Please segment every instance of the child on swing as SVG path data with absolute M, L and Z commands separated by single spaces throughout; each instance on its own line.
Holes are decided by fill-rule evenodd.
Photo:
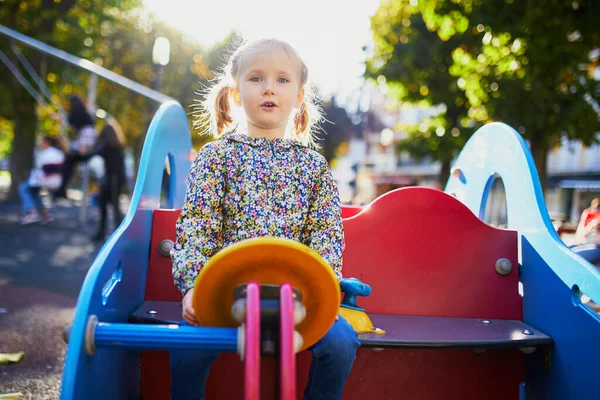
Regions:
M 207 260 L 223 248 L 247 238 L 273 236 L 295 240 L 314 249 L 331 265 L 338 280 L 342 278 L 341 270 L 344 239 L 339 194 L 326 161 L 318 152 L 308 147 L 313 143 L 311 128 L 321 117 L 307 82 L 308 70 L 296 50 L 286 42 L 270 39 L 245 43 L 233 53 L 217 83 L 213 87 L 204 105 L 212 124 L 212 134 L 220 140 L 209 143 L 201 149 L 191 168 L 185 201 L 176 226 L 177 239 L 172 251 L 174 281 L 184 296 L 182 303 L 184 324 L 197 325 L 192 303 L 195 279 Z M 340 316 L 325 336 L 310 349 L 313 354 L 308 383 L 304 393 L 304 399 L 341 399 L 345 382 L 350 372 L 359 344 L 356 331 Z M 203 399 L 210 367 L 218 355 L 206 350 L 171 350 L 171 399 Z M 242 111 L 237 119 L 235 111 Z

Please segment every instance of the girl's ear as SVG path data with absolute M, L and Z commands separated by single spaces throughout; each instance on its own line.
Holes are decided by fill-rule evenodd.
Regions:
M 304 95 L 305 93 L 304 88 L 301 88 L 298 94 L 296 102 L 294 107 L 296 108 L 300 108 L 302 105 L 304 101 Z
M 231 89 L 231 95 L 233 100 L 236 105 L 236 106 L 241 107 L 242 105 L 241 100 L 241 96 L 238 88 L 236 87 L 235 87 Z

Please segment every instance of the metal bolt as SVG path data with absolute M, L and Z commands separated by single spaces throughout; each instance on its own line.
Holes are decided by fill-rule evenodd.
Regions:
M 495 269 L 498 274 L 503 275 L 508 275 L 512 270 L 512 265 L 511 261 L 505 258 L 501 258 L 496 261 L 495 265 Z
M 160 242 L 159 247 L 158 249 L 160 254 L 165 257 L 170 257 L 170 252 L 174 244 L 175 243 L 171 240 L 167 239 Z
M 534 335 L 534 332 L 530 331 L 529 329 L 525 329 L 525 330 L 521 332 L 525 335 Z
M 491 324 L 491 321 L 487 320 L 482 320 L 481 322 L 484 324 Z
M 157 313 L 157 311 L 153 310 L 149 310 L 148 309 L 147 314 L 154 315 L 158 314 Z

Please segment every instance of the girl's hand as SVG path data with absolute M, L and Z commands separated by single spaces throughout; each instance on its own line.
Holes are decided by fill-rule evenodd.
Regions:
M 194 289 L 190 289 L 185 295 L 182 301 L 182 315 L 184 320 L 190 325 L 194 326 L 198 326 L 193 305 L 193 297 Z

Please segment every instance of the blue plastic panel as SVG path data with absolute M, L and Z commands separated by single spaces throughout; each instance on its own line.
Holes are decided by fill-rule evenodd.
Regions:
M 149 128 L 143 150 L 135 188 L 128 211 L 122 223 L 99 252 L 86 277 L 79 296 L 66 358 L 61 391 L 61 399 L 135 399 L 139 389 L 139 355 L 137 351 L 122 351 L 110 349 L 98 349 L 93 357 L 88 356 L 84 349 L 84 331 L 89 315 L 96 315 L 101 322 L 126 322 L 131 313 L 143 302 L 148 261 L 152 216 L 153 210 L 159 207 L 162 175 L 166 156 L 170 154 L 172 158 L 172 185 L 170 203 L 177 207 L 182 207 L 187 177 L 190 167 L 189 153 L 191 149 L 191 138 L 187 119 L 184 111 L 178 103 L 168 101 L 159 108 Z
M 551 223 L 545 204 L 538 175 L 528 145 L 516 131 L 505 124 L 492 123 L 478 130 L 465 146 L 455 165 L 456 170 L 447 183 L 446 192 L 453 194 L 477 215 L 481 217 L 491 181 L 497 174 L 502 178 L 506 193 L 508 228 L 520 232 L 520 279 L 523 285 L 524 322 L 552 337 L 555 342 L 550 372 L 544 372 L 539 364 L 528 366 L 527 393 L 533 398 L 562 400 L 567 398 L 586 399 L 593 393 L 600 394 L 600 384 L 595 371 L 600 354 L 600 317 L 588 307 L 580 303 L 578 296 L 573 296 L 574 291 L 580 290 L 593 299 L 600 302 L 600 271 L 567 248 L 560 239 Z

